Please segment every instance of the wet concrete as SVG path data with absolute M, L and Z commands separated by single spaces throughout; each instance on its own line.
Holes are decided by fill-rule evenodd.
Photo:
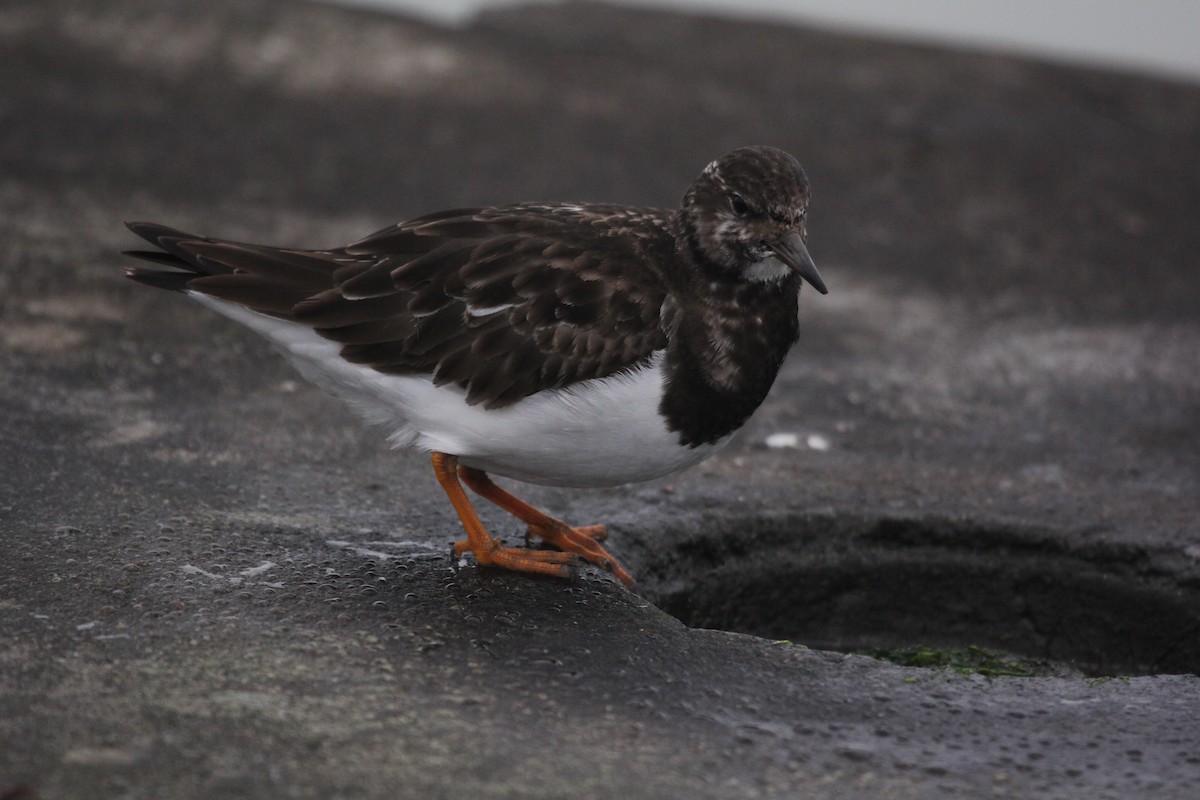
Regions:
M 35 797 L 839 797 L 1192 798 L 1200 791 L 1200 531 L 1199 228 L 1194 223 L 1200 90 L 1193 86 L 771 26 L 582 5 L 492 12 L 461 31 L 295 2 L 48 2 L 0 7 L 0 343 L 0 791 L 27 785 Z M 311 247 L 347 240 L 409 214 L 452 205 L 547 197 L 671 205 L 707 159 L 748 141 L 782 145 L 802 158 L 815 185 L 811 244 L 832 294 L 802 299 L 803 338 L 766 405 L 725 453 L 681 477 L 600 492 L 526 489 L 527 496 L 575 523 L 609 522 L 612 549 L 640 579 L 637 595 L 592 572 L 565 583 L 450 566 L 453 517 L 421 456 L 393 453 L 338 404 L 304 385 L 258 340 L 201 309 L 122 281 L 116 251 L 136 244 L 118 223 L 141 217 L 232 237 Z M 988 678 L 806 648 L 917 645 L 993 647 L 1066 665 L 1066 677 Z M 483 517 L 513 539 L 520 533 L 500 512 Z

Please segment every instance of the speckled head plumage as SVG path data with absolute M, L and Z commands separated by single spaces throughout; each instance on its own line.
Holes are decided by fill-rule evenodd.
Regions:
M 826 288 L 807 251 L 806 217 L 810 196 L 809 182 L 799 162 L 785 151 L 766 146 L 750 146 L 737 149 L 708 165 L 684 195 L 680 211 L 682 227 L 694 257 L 703 265 L 726 272 L 737 272 L 749 281 L 775 281 L 795 273 L 825 294 Z

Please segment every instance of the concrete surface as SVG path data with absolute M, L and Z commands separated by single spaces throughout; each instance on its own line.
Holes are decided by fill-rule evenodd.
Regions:
M 1200 281 L 1196 186 L 1200 185 L 1200 88 L 1187 85 L 749 23 L 577 5 L 491 12 L 463 30 L 282 0 L 8 1 L 0 5 L 0 775 L 0 797 L 626 798 L 1193 798 L 1200 792 Z M 569 583 L 451 567 L 447 551 L 456 526 L 422 456 L 393 452 L 338 404 L 304 385 L 260 341 L 200 308 L 121 280 L 119 249 L 137 245 L 119 222 L 142 217 L 224 236 L 306 247 L 343 242 L 402 217 L 443 206 L 523 199 L 584 199 L 671 205 L 708 159 L 752 141 L 798 154 L 815 185 L 811 246 L 832 293 L 802 298 L 803 339 L 767 403 L 726 453 L 689 473 L 652 484 L 594 492 L 523 489 L 528 498 L 575 523 L 609 522 L 612 549 L 640 579 L 637 595 L 590 571 Z M 1045 677 L 983 677 L 801 647 L 981 646 L 1047 662 Z M 484 520 L 516 539 L 514 523 L 488 509 Z M 795 447 L 767 448 L 771 434 L 794 434 Z

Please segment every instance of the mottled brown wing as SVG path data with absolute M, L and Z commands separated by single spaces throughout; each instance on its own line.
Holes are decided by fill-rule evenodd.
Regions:
M 130 276 L 153 285 L 199 291 L 313 327 L 319 334 L 342 345 L 342 357 L 388 374 L 431 374 L 437 384 L 455 384 L 466 390 L 468 402 L 496 409 L 547 388 L 610 375 L 642 361 L 666 344 L 659 317 L 665 293 L 664 279 L 653 264 L 672 258 L 673 242 L 664 219 L 655 212 L 610 207 L 525 205 L 486 209 L 456 209 L 401 223 L 337 251 L 285 251 L 192 237 L 157 226 L 130 226 L 167 252 L 134 254 L 190 272 L 188 279 L 163 279 L 163 271 L 143 268 Z

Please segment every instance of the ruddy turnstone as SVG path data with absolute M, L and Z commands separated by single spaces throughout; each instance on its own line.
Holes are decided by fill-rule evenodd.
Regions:
M 152 223 L 128 223 L 132 231 L 161 249 L 128 253 L 154 265 L 128 267 L 125 275 L 150 286 L 179 291 L 270 339 L 304 377 L 344 400 L 368 420 L 387 428 L 392 445 L 431 452 L 434 472 L 465 528 L 466 538 L 454 545 L 455 558 L 471 551 L 478 564 L 565 577 L 582 559 L 610 570 L 628 586 L 633 579 L 598 542 L 606 533 L 601 525 L 574 528 L 531 507 L 492 482 L 488 472 L 536 484 L 582 487 L 611 486 L 655 478 L 696 464 L 721 448 L 763 401 L 798 333 L 798 301 L 802 278 L 823 294 L 827 290 L 805 246 L 809 183 L 797 159 L 779 149 L 758 146 L 739 149 L 709 164 L 687 190 L 678 211 L 596 204 L 530 203 L 441 211 L 393 225 L 345 247 L 323 250 L 275 248 L 195 236 Z M 486 532 L 462 484 L 526 522 L 529 532 L 555 549 L 507 547 Z

